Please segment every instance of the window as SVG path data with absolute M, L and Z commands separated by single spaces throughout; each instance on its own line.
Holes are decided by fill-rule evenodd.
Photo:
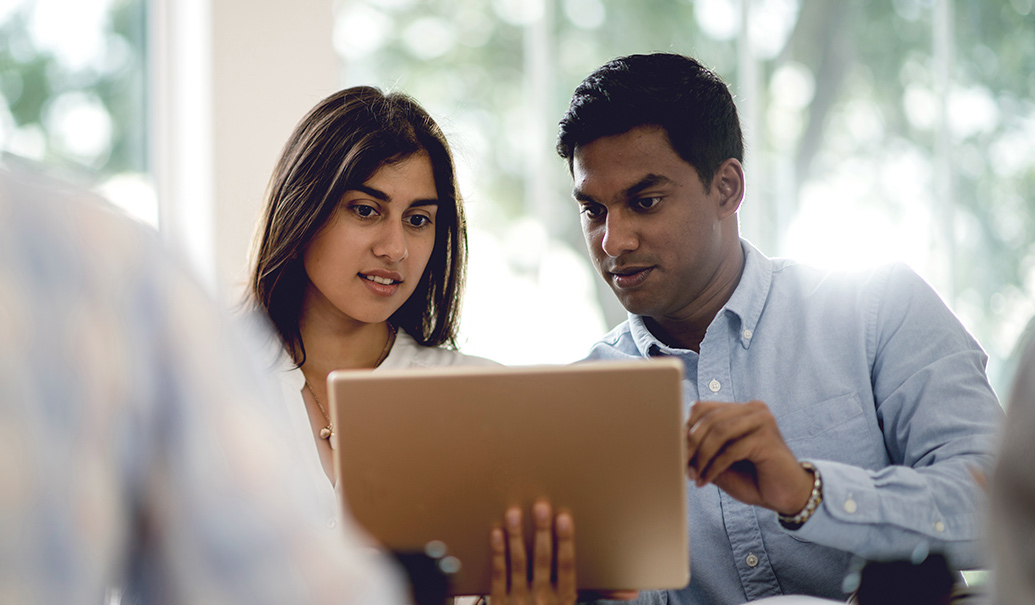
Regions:
M 0 0 L 0 149 L 8 153 L 59 168 L 65 173 L 94 183 L 104 194 L 144 221 L 157 226 L 158 210 L 148 177 L 145 80 L 145 0 Z
M 990 354 L 989 374 L 1001 394 L 1013 347 L 1035 307 L 1035 140 L 1035 8 L 1031 0 L 895 0 L 888 2 L 797 0 L 463 0 L 423 2 L 412 0 L 357 0 L 339 5 L 334 43 L 343 61 L 343 85 L 373 84 L 410 93 L 429 109 L 446 131 L 458 157 L 460 183 L 471 218 L 471 275 L 463 329 L 470 350 L 515 363 L 572 360 L 625 315 L 586 262 L 565 166 L 553 153 L 556 125 L 576 84 L 611 57 L 637 52 L 672 51 L 694 55 L 725 78 L 737 98 L 748 141 L 748 195 L 741 212 L 742 234 L 771 256 L 791 256 L 815 264 L 844 266 L 893 260 L 906 262 L 932 283 Z

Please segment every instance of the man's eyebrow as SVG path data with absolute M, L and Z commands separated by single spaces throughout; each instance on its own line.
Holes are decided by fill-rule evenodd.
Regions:
M 580 202 L 594 202 L 593 198 L 587 194 L 586 194 L 577 188 L 573 190 L 572 195 L 574 199 Z
M 672 183 L 671 179 L 663 175 L 649 174 L 635 184 L 627 188 L 624 192 L 626 199 L 634 198 L 643 191 L 659 185 L 667 185 Z
M 643 191 L 659 185 L 667 185 L 672 183 L 671 179 L 665 176 L 651 173 L 645 176 L 641 180 L 627 188 L 623 192 L 624 199 L 630 199 L 635 197 Z M 594 202 L 595 200 L 587 194 L 576 188 L 572 194 L 575 199 L 581 202 Z
M 364 185 L 356 185 L 348 188 L 351 190 L 362 192 L 382 202 L 391 202 L 390 196 L 384 192 Z M 436 206 L 440 205 L 440 200 L 436 198 L 429 198 L 425 199 L 419 199 L 412 202 L 408 207 L 427 206 L 433 205 Z

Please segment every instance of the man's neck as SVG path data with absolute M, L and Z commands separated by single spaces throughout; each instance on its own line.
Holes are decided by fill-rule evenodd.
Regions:
M 745 264 L 744 253 L 738 237 L 734 242 L 735 250 L 731 249 L 725 262 L 721 265 L 707 288 L 677 316 L 644 317 L 644 322 L 649 331 L 660 341 L 670 347 L 692 350 L 699 353 L 701 343 L 705 337 L 708 328 L 718 313 L 728 301 L 739 284 Z

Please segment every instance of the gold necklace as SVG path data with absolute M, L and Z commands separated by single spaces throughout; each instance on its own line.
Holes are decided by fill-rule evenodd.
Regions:
M 328 422 L 327 426 L 320 429 L 319 435 L 321 439 L 328 440 L 333 436 L 333 427 L 330 421 L 329 416 L 308 381 L 306 381 L 304 386 L 308 390 L 318 407 L 325 420 Z
M 320 429 L 319 435 L 321 439 L 328 440 L 334 435 L 333 425 L 330 420 L 330 417 L 314 390 L 307 380 L 304 385 L 309 392 L 316 404 L 319 410 L 328 424 L 324 427 Z M 374 367 L 379 367 L 387 357 L 396 339 L 396 329 L 391 323 L 387 323 L 389 334 L 384 348 L 375 362 Z

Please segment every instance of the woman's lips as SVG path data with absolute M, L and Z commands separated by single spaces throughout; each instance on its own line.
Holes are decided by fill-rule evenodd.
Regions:
M 391 285 L 394 283 L 398 283 L 397 280 L 392 279 L 387 277 L 383 277 L 378 275 L 367 275 L 363 274 L 362 277 L 370 281 L 384 285 Z
M 374 293 L 380 296 L 392 296 L 398 289 L 402 282 L 400 276 L 379 272 L 375 273 L 360 273 L 359 276 L 367 287 Z

